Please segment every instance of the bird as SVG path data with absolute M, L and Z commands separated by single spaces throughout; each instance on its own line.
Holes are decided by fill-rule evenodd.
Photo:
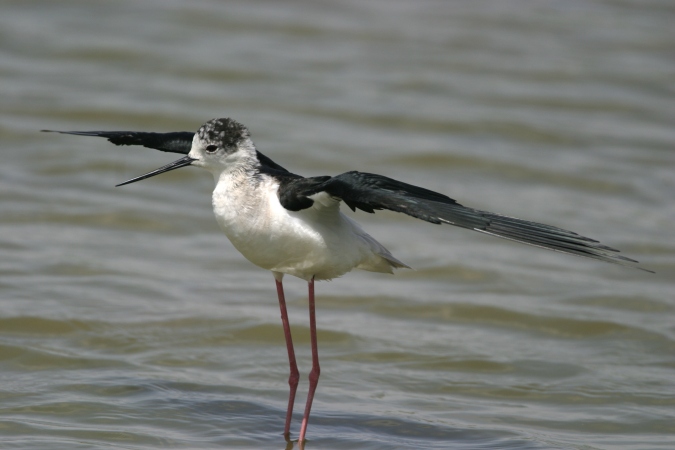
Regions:
M 291 172 L 257 150 L 246 126 L 230 118 L 216 118 L 206 122 L 196 132 L 82 131 L 46 131 L 73 135 L 101 137 L 118 146 L 137 145 L 185 156 L 160 168 L 118 184 L 123 186 L 183 167 L 196 166 L 210 171 L 216 181 L 212 196 L 212 206 L 219 226 L 236 249 L 252 263 L 271 272 L 275 281 L 290 369 L 288 402 L 283 435 L 289 440 L 292 415 L 299 378 L 282 280 L 285 274 L 307 281 L 312 366 L 309 376 L 309 387 L 298 442 L 305 442 L 310 413 L 320 374 L 316 325 L 314 282 L 338 278 L 354 269 L 393 274 L 393 269 L 409 268 L 353 220 L 340 211 L 340 204 L 345 203 L 350 209 L 373 213 L 379 210 L 391 210 L 434 224 L 447 224 L 554 251 L 650 271 L 638 266 L 638 261 L 619 255 L 619 251 L 595 240 L 561 228 L 468 207 L 443 194 L 377 174 L 351 171 L 334 176 L 305 177 Z

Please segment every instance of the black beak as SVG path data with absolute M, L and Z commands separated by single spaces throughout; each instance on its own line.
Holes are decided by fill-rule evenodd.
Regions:
M 186 156 L 185 157 L 145 174 L 131 179 L 117 185 L 115 186 L 117 187 L 133 183 L 139 181 L 173 170 L 190 165 L 196 159 Z

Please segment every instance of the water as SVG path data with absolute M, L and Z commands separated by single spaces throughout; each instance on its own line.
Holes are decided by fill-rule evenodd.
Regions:
M 399 258 L 417 269 L 390 276 L 357 272 L 317 287 L 319 339 L 322 374 L 310 424 L 307 449 L 671 449 L 675 444 L 675 245 L 673 239 L 675 176 L 675 58 L 675 9 L 669 1 L 292 2 L 130 1 L 3 1 L 0 19 L 0 212 L 0 447 L 16 449 L 282 448 L 288 370 L 272 276 L 245 261 L 219 232 L 210 208 L 211 176 L 198 169 L 184 169 L 121 189 L 113 185 L 172 161 L 176 156 L 136 147 L 115 147 L 101 139 L 38 133 L 39 129 L 192 131 L 212 117 L 231 116 L 248 125 L 259 148 L 279 163 L 305 175 L 337 174 L 353 168 L 380 173 L 443 192 L 467 205 L 561 226 L 599 239 L 637 259 L 657 275 L 543 251 L 449 227 L 435 226 L 391 213 L 353 215 Z M 285 284 L 302 377 L 292 432 L 297 437 L 310 364 L 305 284 L 289 278 Z

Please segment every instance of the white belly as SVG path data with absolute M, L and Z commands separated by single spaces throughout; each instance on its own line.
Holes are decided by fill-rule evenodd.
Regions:
M 272 271 L 291 275 L 307 280 L 313 277 L 318 280 L 338 277 L 355 268 L 392 273 L 392 267 L 406 267 L 397 260 L 380 244 L 367 234 L 355 223 L 340 213 L 338 201 L 316 202 L 314 206 L 298 212 L 288 211 L 282 207 L 276 194 L 277 185 L 268 180 L 256 185 L 254 190 L 243 189 L 241 183 L 236 190 L 226 188 L 230 183 L 219 183 L 213 193 L 214 212 L 221 228 L 233 244 L 248 260 L 261 267 Z

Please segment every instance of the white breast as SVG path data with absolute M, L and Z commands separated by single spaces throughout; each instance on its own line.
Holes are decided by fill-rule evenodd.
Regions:
M 256 182 L 243 177 L 235 179 L 229 174 L 220 177 L 213 193 L 213 207 L 219 225 L 233 244 L 248 260 L 265 269 L 295 276 L 307 280 L 312 278 L 327 279 L 338 277 L 355 268 L 380 272 L 392 273 L 392 267 L 408 267 L 395 258 L 379 243 L 339 211 L 339 201 L 323 193 L 316 195 L 313 207 L 295 212 L 286 210 L 280 203 L 277 195 L 278 183 L 271 177 L 263 175 Z

